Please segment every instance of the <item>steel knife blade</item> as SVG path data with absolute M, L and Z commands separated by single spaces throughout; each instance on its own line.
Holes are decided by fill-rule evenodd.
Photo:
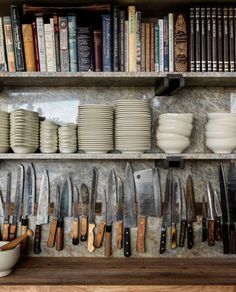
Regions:
M 123 183 L 120 177 L 117 177 L 117 197 L 116 201 L 117 211 L 116 221 L 117 225 L 117 232 L 116 237 L 117 235 L 116 242 L 116 247 L 119 249 L 121 249 L 123 245 L 123 208 L 124 194 Z
M 80 238 L 82 242 L 85 242 L 87 239 L 88 221 L 88 213 L 89 195 L 89 191 L 87 185 L 82 183 L 81 186 L 82 205 L 82 211 L 81 228 L 81 238 Z
M 221 222 L 222 212 L 219 197 L 218 193 L 215 189 L 213 195 L 214 199 L 214 203 L 215 217 L 215 237 L 216 241 L 220 241 L 222 238 Z
M 210 182 L 207 182 L 207 197 L 208 207 L 207 211 L 208 215 L 208 245 L 210 246 L 214 246 L 215 244 L 215 219 L 213 207 L 214 208 L 213 190 Z
M 188 249 L 191 249 L 193 247 L 194 243 L 193 227 L 192 224 L 196 221 L 195 208 L 194 190 L 193 187 L 192 177 L 189 175 L 187 179 L 186 188 L 186 192 L 187 218 L 187 243 Z
M 73 233 L 72 244 L 74 245 L 78 245 L 79 241 L 79 215 L 78 210 L 79 198 L 79 194 L 78 190 L 76 186 L 74 186 L 73 189 Z
M 207 239 L 207 229 L 206 220 L 207 216 L 206 205 L 205 196 L 203 196 L 202 199 L 202 242 L 205 242 Z
M 102 206 L 102 213 L 101 220 L 99 224 L 98 231 L 96 236 L 95 245 L 96 248 L 100 248 L 102 245 L 103 238 L 104 236 L 105 228 L 107 220 L 107 197 L 105 188 L 103 188 Z
M 6 196 L 6 200 L 4 208 L 4 221 L 2 235 L 2 240 L 4 241 L 8 241 L 9 237 L 9 226 L 10 228 L 9 219 L 9 211 L 8 213 L 10 203 L 11 191 L 11 172 L 9 172 L 7 176 L 7 181 Z
M 176 226 L 179 221 L 180 213 L 180 197 L 181 187 L 179 179 L 175 179 L 174 186 L 172 194 L 171 203 L 171 249 L 175 249 L 177 246 L 177 231 Z
M 158 168 L 154 168 L 152 169 L 153 175 L 152 173 L 153 185 L 154 198 L 155 210 L 155 216 L 157 217 L 161 217 L 162 209 L 162 194 L 161 190 L 160 177 Z
M 180 191 L 181 197 L 181 212 L 180 210 L 181 216 L 180 234 L 179 241 L 179 245 L 180 247 L 184 247 L 186 233 L 187 221 L 187 217 L 186 200 L 186 196 L 184 188 L 181 185 L 181 193 Z

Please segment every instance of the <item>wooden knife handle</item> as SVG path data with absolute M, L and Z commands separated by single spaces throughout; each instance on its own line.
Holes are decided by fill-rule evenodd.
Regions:
M 27 233 L 28 227 L 28 219 L 22 219 L 21 222 L 21 235 L 23 235 Z M 25 239 L 22 243 L 22 251 L 24 252 L 26 250 L 27 240 Z
M 112 238 L 112 226 L 110 225 L 106 225 L 105 241 L 105 256 L 111 256 Z
M 125 228 L 124 231 L 124 256 L 126 257 L 130 257 L 131 255 L 131 247 L 130 232 L 130 228 Z
M 215 221 L 213 220 L 208 220 L 208 246 L 214 246 L 215 244 Z
M 181 220 L 180 232 L 179 239 L 179 245 L 180 247 L 184 247 L 186 233 L 187 221 L 185 220 Z
M 162 254 L 165 252 L 166 248 L 166 228 L 164 227 L 161 228 L 161 233 L 160 244 L 159 253 Z
M 77 217 L 78 218 L 74 218 L 73 223 L 73 233 L 72 244 L 74 245 L 78 245 L 79 243 L 79 218 Z
M 32 235 L 34 234 L 32 230 L 28 229 L 27 232 L 19 237 L 18 237 L 12 241 L 8 243 L 1 247 L 0 248 L 1 251 L 4 251 L 9 250 L 14 248 L 19 244 L 24 241 L 25 241 L 26 238 L 30 236 L 34 236 Z
M 94 242 L 94 233 L 95 225 L 94 223 L 90 223 L 89 225 L 88 238 L 88 250 L 91 254 L 95 249 Z
M 139 252 L 144 253 L 145 251 L 145 236 L 146 222 L 146 218 L 144 217 L 138 217 L 137 227 L 137 233 L 136 250 Z
M 36 225 L 35 233 L 34 242 L 34 253 L 37 254 L 41 253 L 41 225 Z
M 59 220 L 58 223 L 56 235 L 56 250 L 58 251 L 62 251 L 64 247 L 64 222 L 63 220 Z
M 215 222 L 215 240 L 217 241 L 221 241 L 222 237 L 221 222 L 221 221 L 220 217 L 216 217 Z
M 117 222 L 117 232 L 116 237 L 117 235 L 116 243 L 116 247 L 119 249 L 121 249 L 123 245 L 123 221 L 121 220 Z
M 223 248 L 224 254 L 229 254 L 229 232 L 228 225 L 227 223 L 223 223 L 222 226 L 222 232 L 223 244 Z
M 187 223 L 187 245 L 188 249 L 191 249 L 192 248 L 194 244 L 193 233 L 193 229 L 192 222 L 188 222 L 190 223 Z
M 9 235 L 9 230 L 10 224 L 9 223 L 5 223 L 3 224 L 2 237 L 3 242 L 4 241 L 8 241 Z
M 229 226 L 230 234 L 230 253 L 232 254 L 236 254 L 236 237 L 235 224 L 234 226 L 233 224 Z
M 99 225 L 98 231 L 96 236 L 95 245 L 96 248 L 101 248 L 104 235 L 104 234 L 106 223 L 105 221 L 101 221 Z
M 88 224 L 88 220 L 87 216 L 82 216 L 81 225 L 81 241 L 83 242 L 87 241 L 87 234 Z
M 54 218 L 55 219 L 52 219 L 50 226 L 49 234 L 47 244 L 48 247 L 54 247 L 55 243 L 56 235 L 57 230 L 58 220 Z
M 206 218 L 202 218 L 202 242 L 205 242 L 207 239 L 207 229 Z
M 172 223 L 171 230 L 171 249 L 176 249 L 177 247 L 177 235 L 176 224 L 174 223 Z
M 17 225 L 15 224 L 11 224 L 10 226 L 9 237 L 9 241 L 11 241 L 15 239 L 16 237 L 17 229 Z

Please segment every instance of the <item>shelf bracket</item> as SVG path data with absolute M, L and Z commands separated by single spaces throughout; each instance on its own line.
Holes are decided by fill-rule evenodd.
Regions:
M 164 168 L 166 169 L 171 168 L 175 168 L 184 169 L 185 163 L 184 164 L 184 159 L 180 157 L 176 156 L 171 156 L 167 157 L 164 161 Z
M 155 95 L 158 96 L 163 96 L 174 95 L 178 90 L 182 89 L 185 85 L 185 78 L 181 75 L 183 74 L 167 74 L 166 77 L 162 78 L 159 82 L 157 82 L 155 90 Z

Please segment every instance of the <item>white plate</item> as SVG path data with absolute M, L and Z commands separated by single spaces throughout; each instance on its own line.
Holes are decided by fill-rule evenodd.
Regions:
M 7 153 L 10 149 L 10 145 L 0 145 L 0 153 Z

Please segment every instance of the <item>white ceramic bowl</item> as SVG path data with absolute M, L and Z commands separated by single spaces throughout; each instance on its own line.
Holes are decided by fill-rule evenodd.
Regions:
M 169 133 L 173 134 L 182 135 L 186 137 L 190 137 L 191 135 L 191 130 L 183 128 L 174 127 L 166 126 L 159 126 L 158 129 L 159 132 L 162 133 Z
M 232 128 L 236 128 L 236 122 L 226 121 L 224 121 L 216 119 L 217 120 L 212 120 L 207 123 L 207 125 L 218 127 L 218 126 L 222 126 Z
M 236 117 L 236 113 L 209 113 L 207 115 L 209 120 L 210 119 L 219 119 L 232 117 Z
M 236 132 L 225 129 L 224 131 L 217 131 L 217 129 L 214 130 L 216 131 L 206 131 L 205 134 L 206 138 L 221 138 L 219 139 L 226 138 L 234 138 L 232 137 L 236 138 Z
M 165 113 L 167 114 L 162 114 L 159 116 L 159 120 L 179 120 L 184 122 L 191 123 L 193 122 L 193 114 L 191 113 Z
M 161 133 L 157 131 L 157 132 L 156 136 L 157 140 L 175 140 L 180 141 L 178 140 L 187 141 L 185 142 L 189 141 L 189 138 L 184 137 L 186 136 L 176 134 L 168 133 Z
M 173 140 L 159 140 L 161 141 L 157 141 L 157 146 L 161 149 L 166 153 L 170 153 L 177 154 L 182 153 L 190 144 L 190 142 L 189 141 Z
M 21 245 L 19 245 L 16 247 L 8 251 L 0 251 L 0 277 L 3 277 L 9 275 L 12 271 L 12 269 L 15 265 L 19 259 L 20 255 Z M 9 242 L 5 241 L 1 241 L 0 244 L 0 246 L 2 246 Z
M 184 122 L 177 120 L 159 120 L 159 126 L 167 126 L 179 128 L 189 130 L 191 131 L 192 129 L 192 124 Z
M 210 139 L 206 139 L 206 146 L 210 149 L 215 153 L 226 153 L 224 154 L 231 153 L 236 147 L 236 138 L 228 138 L 218 139 L 208 138 Z
M 212 123 L 210 124 L 208 123 L 207 125 L 206 123 L 205 130 L 211 132 L 220 131 L 218 132 L 231 131 L 232 133 L 236 133 L 236 127 L 227 125 L 217 124 Z

